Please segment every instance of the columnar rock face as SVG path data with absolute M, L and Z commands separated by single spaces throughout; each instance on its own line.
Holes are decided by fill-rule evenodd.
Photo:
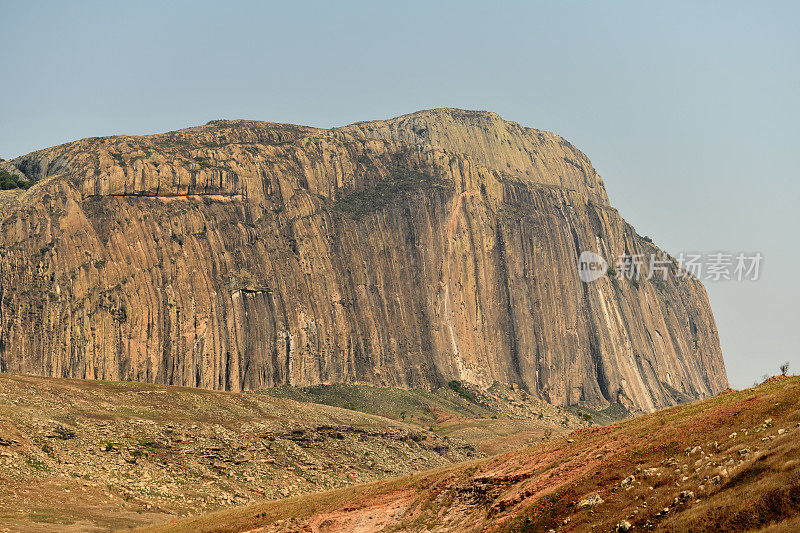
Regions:
M 90 138 L 26 155 L 1 164 L 38 182 L 30 190 L 4 193 L 0 200 L 0 370 L 55 376 L 155 382 L 238 391 L 282 384 L 301 385 L 342 381 L 426 388 L 454 378 L 485 385 L 497 381 L 516 384 L 553 403 L 603 408 L 615 403 L 643 411 L 669 405 L 684 397 L 703 398 L 728 386 L 717 334 L 705 291 L 699 281 L 669 276 L 665 282 L 603 278 L 588 284 L 578 278 L 577 259 L 583 249 L 605 256 L 659 252 L 611 208 L 601 179 L 582 153 L 559 136 L 505 121 L 493 113 L 440 109 L 328 130 L 251 121 L 214 121 L 204 126 L 157 135 Z

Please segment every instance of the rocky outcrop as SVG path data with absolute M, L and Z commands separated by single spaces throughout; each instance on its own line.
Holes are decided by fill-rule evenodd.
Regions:
M 84 139 L 3 162 L 38 182 L 29 191 L 4 192 L 0 242 L 0 370 L 56 376 L 156 382 L 236 391 L 282 384 L 349 382 L 424 387 L 456 379 L 487 385 L 495 380 L 520 386 L 550 402 L 603 408 L 616 403 L 644 411 L 717 392 L 728 386 L 715 325 L 703 287 L 695 279 L 633 282 L 605 277 L 587 285 L 578 278 L 577 259 L 583 249 L 608 257 L 658 251 L 610 207 L 603 183 L 585 156 L 559 136 L 506 122 L 494 113 L 442 109 L 328 130 L 250 121 L 215 121 L 204 126 L 158 135 Z

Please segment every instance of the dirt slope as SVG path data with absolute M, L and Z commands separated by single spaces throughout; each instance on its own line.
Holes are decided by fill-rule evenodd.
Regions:
M 555 531 L 562 532 L 644 530 L 679 532 L 772 531 L 798 531 L 800 514 L 800 378 L 773 378 L 754 389 L 725 393 L 713 398 L 607 426 L 580 430 L 565 439 L 490 458 L 388 481 L 201 516 L 153 528 L 147 531 L 237 532 L 242 531 Z

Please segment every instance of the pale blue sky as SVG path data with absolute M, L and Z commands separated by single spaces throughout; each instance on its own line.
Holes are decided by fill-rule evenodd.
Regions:
M 0 0 L 0 157 L 8 158 L 76 138 L 122 133 L 139 134 L 167 131 L 220 118 L 248 118 L 328 127 L 442 106 L 493 110 L 510 120 L 563 135 L 588 155 L 605 180 L 612 201 L 626 219 L 668 251 L 761 251 L 765 257 L 762 279 L 751 283 L 707 283 L 730 378 L 735 387 L 747 386 L 788 359 L 800 371 L 800 294 L 798 237 L 800 197 L 800 6 L 793 2 L 695 2 L 586 4 L 578 2 L 408 2 L 187 2 L 37 2 Z

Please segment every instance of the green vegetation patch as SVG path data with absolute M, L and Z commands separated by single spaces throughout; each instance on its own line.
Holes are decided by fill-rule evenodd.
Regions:
M 335 201 L 333 207 L 334 211 L 339 212 L 356 219 L 363 217 L 404 199 L 419 191 L 428 191 L 448 193 L 452 193 L 454 189 L 454 183 L 440 177 L 409 170 L 396 170 L 386 179 L 379 180 L 372 188 L 352 191 L 344 194 Z
M 436 426 L 440 417 L 457 416 L 469 418 L 489 418 L 496 413 L 490 409 L 474 403 L 448 386 L 431 391 L 419 389 L 403 389 L 362 385 L 335 384 L 304 387 L 279 387 L 258 391 L 271 396 L 287 398 L 292 400 L 333 406 L 417 424 L 423 427 Z
M 50 471 L 50 467 L 45 463 L 35 458 L 27 458 L 25 462 L 27 466 L 37 471 L 46 472 Z
M 472 403 L 476 403 L 475 396 L 457 380 L 453 380 L 448 383 L 448 387 L 455 392 L 461 397 Z
M 33 182 L 27 180 L 17 175 L 4 170 L 0 170 L 0 189 L 4 190 L 21 189 L 29 189 L 33 184 Z

